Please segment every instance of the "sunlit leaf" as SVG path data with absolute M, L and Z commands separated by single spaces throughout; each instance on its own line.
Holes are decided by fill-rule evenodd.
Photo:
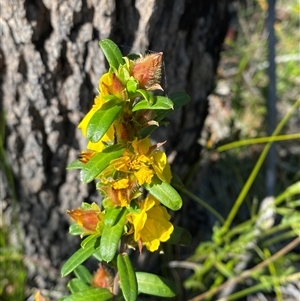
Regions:
M 84 167 L 84 163 L 83 163 L 77 159 L 77 160 L 74 161 L 69 164 L 66 169 L 68 170 L 77 169 L 82 169 Z
M 136 80 L 132 79 L 128 80 L 126 84 L 126 88 L 128 92 L 128 93 L 132 93 L 132 94 L 136 93 L 137 88 L 138 86 L 138 82 Z
M 74 278 L 69 281 L 68 285 L 67 285 L 69 289 L 72 294 L 85 290 L 90 288 L 90 287 L 87 283 L 80 279 L 76 278 Z
M 147 91 L 143 89 L 138 89 L 136 92 L 142 96 L 143 99 L 144 97 L 144 101 L 145 100 L 150 104 L 152 104 L 154 100 L 154 98 L 153 93 Z
M 139 293 L 141 293 L 162 297 L 172 297 L 176 296 L 177 292 L 175 284 L 170 280 L 166 278 L 158 276 L 157 275 L 143 272 L 136 272 L 136 276 L 138 284 L 138 289 Z
M 81 172 L 81 176 L 82 180 L 84 183 L 88 183 L 92 181 L 109 165 L 110 161 L 117 158 L 121 156 L 124 150 L 123 146 L 117 145 L 113 145 L 108 147 L 101 152 L 100 152 L 95 155 L 85 164 L 84 168 Z
M 104 39 L 99 42 L 99 44 L 110 66 L 116 69 L 118 69 L 119 65 L 125 63 L 121 52 L 117 45 L 112 41 L 108 39 Z
M 143 110 L 141 109 L 154 110 L 168 110 L 173 109 L 173 103 L 169 98 L 161 96 L 155 96 L 154 99 L 153 103 L 149 103 L 146 99 L 144 99 L 140 101 L 133 107 L 132 111 Z
M 64 301 L 100 301 L 98 300 L 104 301 L 111 300 L 113 297 L 112 293 L 108 290 L 103 288 L 91 288 L 84 290 L 85 291 L 75 293 L 69 296 L 64 298 Z
M 63 277 L 71 273 L 76 267 L 82 263 L 91 256 L 95 251 L 95 250 L 99 249 L 99 239 L 95 238 L 95 239 L 90 241 L 86 244 L 84 248 L 81 248 L 74 253 L 64 264 L 61 270 L 61 273 Z
M 106 133 L 112 124 L 114 122 L 121 112 L 124 106 L 124 102 L 120 104 L 121 103 L 116 103 L 115 99 L 113 99 L 103 105 L 99 110 L 94 113 L 89 122 L 87 128 L 87 137 L 90 141 L 95 143 L 99 141 Z
M 182 200 L 180 196 L 176 190 L 168 183 L 167 182 L 163 182 L 156 177 L 154 177 L 152 182 L 149 186 L 149 184 L 145 184 L 144 186 L 146 190 L 163 204 L 167 207 L 174 211 L 179 210 L 182 206 Z
M 119 254 L 117 260 L 117 264 L 120 280 L 121 287 L 123 294 L 124 297 L 126 301 L 135 301 L 137 297 L 138 291 L 137 281 L 135 273 L 129 257 L 128 254 L 124 253 L 123 254 Z
M 110 227 L 114 225 L 115 225 L 118 220 L 120 216 L 120 214 L 122 210 L 122 208 L 107 208 L 105 212 L 105 216 L 104 223 L 106 226 Z
M 83 265 L 79 265 L 74 271 L 74 273 L 78 279 L 80 279 L 86 283 L 90 283 L 92 279 L 92 276 L 88 269 L 84 266 Z
M 126 218 L 127 211 L 124 207 L 118 216 L 117 223 L 113 226 L 111 227 L 105 226 L 103 230 L 101 239 L 100 248 L 100 253 L 101 257 L 104 261 L 109 262 L 113 259 L 116 253 L 118 247 L 119 241 L 123 232 L 123 230 Z
M 71 224 L 69 228 L 69 233 L 72 235 L 80 235 L 84 233 L 84 231 L 81 226 L 80 226 L 76 223 L 72 224 Z

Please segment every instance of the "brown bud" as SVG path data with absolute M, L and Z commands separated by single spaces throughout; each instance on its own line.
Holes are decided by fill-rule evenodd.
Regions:
M 93 287 L 102 288 L 106 288 L 110 290 L 112 290 L 113 282 L 113 277 L 111 273 L 103 264 L 99 264 L 99 268 L 98 269 L 95 273 L 92 280 L 92 285 Z
M 161 72 L 162 58 L 163 52 L 147 55 L 143 58 L 137 60 L 133 66 L 131 71 L 133 76 L 139 83 L 140 88 L 144 88 L 149 90 L 158 89 L 162 89 L 160 85 L 159 84 L 161 76 Z
M 88 232 L 92 232 L 96 231 L 96 228 L 99 221 L 100 221 L 98 217 L 99 212 L 95 210 L 85 210 L 78 208 L 80 209 L 70 210 L 71 211 L 68 210 L 67 212 L 72 219 L 80 226 L 87 230 Z

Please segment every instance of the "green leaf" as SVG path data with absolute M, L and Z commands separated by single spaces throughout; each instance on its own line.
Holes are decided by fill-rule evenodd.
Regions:
M 116 103 L 116 99 L 112 99 L 103 105 L 99 110 L 94 113 L 89 122 L 87 128 L 87 136 L 88 140 L 95 143 L 99 141 L 105 134 L 121 112 L 123 108 L 125 103 L 124 102 L 120 103 Z
M 224 276 L 227 278 L 232 278 L 234 277 L 234 273 L 232 271 L 232 267 L 228 266 L 224 264 L 220 261 L 216 261 L 215 264 L 216 269 Z
M 119 216 L 122 210 L 122 208 L 107 208 L 105 211 L 105 213 L 104 224 L 109 227 L 110 227 L 115 225 L 119 218 Z
M 143 89 L 138 89 L 136 92 L 142 96 L 148 103 L 148 104 L 152 104 L 154 100 L 154 98 L 153 93 L 147 91 Z
M 137 88 L 138 86 L 138 82 L 136 80 L 132 79 L 128 80 L 126 84 L 126 88 L 128 92 L 133 94 L 136 93 Z
M 74 278 L 69 281 L 68 285 L 67 285 L 69 289 L 72 294 L 85 290 L 90 288 L 90 287 L 87 283 L 80 279 Z
M 144 99 L 140 101 L 133 107 L 132 111 L 136 111 L 144 109 L 151 110 L 168 110 L 173 109 L 173 103 L 169 98 L 161 96 L 156 96 L 155 98 L 154 96 L 154 101 L 153 103 L 149 103 L 146 99 Z
M 131 60 L 136 60 L 141 58 L 141 54 L 134 53 L 130 53 L 126 56 Z
M 72 235 L 80 235 L 84 233 L 84 231 L 81 226 L 77 225 L 79 224 L 73 223 L 75 224 L 71 224 L 69 228 L 69 233 Z
M 118 247 L 119 241 L 122 235 L 125 221 L 126 219 L 127 209 L 123 208 L 118 217 L 117 222 L 114 226 L 111 227 L 105 226 L 103 230 L 101 239 L 100 248 L 100 253 L 101 259 L 102 257 L 104 261 L 109 262 L 113 259 L 116 253 Z
M 136 272 L 136 274 L 138 285 L 138 289 L 139 293 L 141 293 L 162 297 L 172 297 L 176 296 L 177 292 L 175 284 L 170 280 L 163 277 L 157 276 L 158 275 L 142 272 Z
M 68 170 L 77 169 L 82 169 L 84 167 L 84 163 L 83 163 L 77 159 L 77 160 L 74 161 L 69 164 L 66 169 Z
M 108 39 L 104 39 L 99 42 L 99 44 L 110 66 L 116 69 L 118 69 L 119 65 L 123 64 L 125 63 L 123 57 L 121 56 L 123 56 L 120 50 L 116 44 L 112 41 Z
M 88 269 L 84 266 L 83 265 L 79 265 L 74 271 L 74 275 L 75 274 L 77 278 L 85 282 L 86 283 L 90 283 L 92 279 L 92 276 Z
M 171 94 L 169 97 L 172 101 L 174 105 L 174 108 L 175 110 L 187 104 L 191 101 L 190 96 L 184 92 L 180 91 L 181 92 L 176 92 Z
M 191 242 L 192 238 L 191 234 L 187 230 L 183 228 L 178 226 L 174 226 L 174 230 L 172 233 L 170 239 L 166 242 L 169 243 L 177 245 L 188 246 Z
M 85 164 L 84 168 L 81 172 L 81 176 L 82 180 L 84 183 L 88 183 L 92 181 L 109 165 L 111 160 L 118 158 L 122 155 L 124 149 L 122 146 L 118 145 L 113 145 L 106 148 L 101 152 L 100 152 L 95 155 Z
M 113 297 L 112 293 L 108 290 L 103 288 L 90 288 L 90 289 L 83 290 L 85 291 L 75 293 L 65 298 L 64 301 L 97 301 L 101 300 L 102 301 L 111 300 Z
M 98 249 L 93 253 L 93 257 L 94 257 L 99 261 L 103 261 L 103 257 L 102 259 L 100 249 Z
M 124 297 L 126 301 L 135 301 L 137 297 L 138 291 L 137 281 L 135 273 L 129 257 L 128 254 L 124 253 L 123 254 L 119 254 L 117 260 L 117 265 L 120 278 L 121 287 L 123 294 Z
M 176 190 L 168 183 L 167 182 L 163 182 L 160 180 L 155 176 L 153 179 L 151 184 L 145 184 L 144 186 L 149 193 L 157 199 L 163 204 L 167 207 L 174 211 L 179 210 L 182 206 L 182 200 L 180 196 Z
M 62 277 L 66 276 L 72 272 L 76 267 L 82 263 L 91 256 L 92 256 L 95 251 L 99 249 L 99 238 L 93 238 L 95 239 L 89 241 L 85 246 L 84 248 L 81 248 L 74 253 L 64 264 L 61 270 Z

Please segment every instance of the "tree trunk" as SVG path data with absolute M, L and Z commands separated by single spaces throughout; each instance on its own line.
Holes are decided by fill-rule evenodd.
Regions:
M 78 246 L 78 240 L 68 234 L 69 221 L 65 210 L 78 207 L 82 201 L 100 198 L 93 187 L 81 184 L 78 171 L 66 171 L 67 164 L 76 159 L 79 151 L 85 148 L 86 142 L 77 128 L 78 123 L 91 106 L 98 84 L 99 78 L 107 69 L 105 59 L 98 45 L 98 41 L 109 37 L 126 53 L 130 51 L 143 53 L 148 50 L 164 52 L 165 88 L 168 93 L 183 90 L 191 96 L 193 102 L 173 115 L 169 127 L 159 130 L 155 137 L 160 141 L 167 140 L 167 151 L 173 158 L 173 171 L 184 177 L 189 167 L 199 158 L 200 146 L 197 142 L 207 113 L 208 102 L 207 97 L 213 87 L 215 73 L 224 36 L 226 32 L 228 20 L 228 1 L 210 0 L 176 0 L 172 1 L 152 0 L 120 1 L 106 0 L 35 0 L 2 0 L 1 5 L 1 41 L 0 45 L 1 91 L 1 110 L 5 110 L 7 131 L 5 147 L 15 178 L 18 200 L 18 215 L 23 235 L 28 268 L 28 284 L 35 287 L 59 290 L 63 283 L 58 272 L 63 262 Z M 3 193 L 4 215 L 9 213 L 11 195 Z

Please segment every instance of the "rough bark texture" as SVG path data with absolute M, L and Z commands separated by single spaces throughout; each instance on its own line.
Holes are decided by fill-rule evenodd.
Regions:
M 111 37 L 125 52 L 132 51 L 143 53 L 149 49 L 164 52 L 165 78 L 168 93 L 183 90 L 192 97 L 192 103 L 174 114 L 169 127 L 158 132 L 156 137 L 161 141 L 167 139 L 167 150 L 173 159 L 173 170 L 184 177 L 189 168 L 199 157 L 200 146 L 197 142 L 207 111 L 207 95 L 211 92 L 222 43 L 227 28 L 228 16 L 228 1 L 210 0 L 201 1 L 185 0 L 164 1 L 160 0 L 35 0 L 2 0 L 0 26 L 1 110 L 5 109 L 7 133 L 5 148 L 15 176 L 17 188 L 19 212 L 29 271 L 28 284 L 40 288 L 61 289 L 58 270 L 63 262 L 78 246 L 78 241 L 67 233 L 69 223 L 65 209 L 76 208 L 84 200 L 98 198 L 94 189 L 80 183 L 78 171 L 66 171 L 66 165 L 75 159 L 79 151 L 85 148 L 86 143 L 76 126 L 92 104 L 100 75 L 106 70 L 105 59 L 98 46 L 98 40 Z M 4 212 L 9 212 L 10 194 L 2 192 Z

